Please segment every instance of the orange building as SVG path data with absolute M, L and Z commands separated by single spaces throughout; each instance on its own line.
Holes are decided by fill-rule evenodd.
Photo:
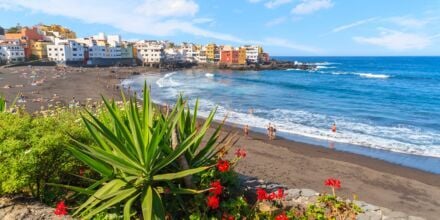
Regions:
M 234 50 L 232 47 L 226 46 L 225 46 L 221 52 L 220 61 L 221 64 L 238 64 L 239 62 L 239 52 L 238 50 Z
M 25 58 L 30 58 L 31 54 L 32 54 L 31 45 L 31 41 L 39 41 L 43 40 L 43 35 L 41 35 L 36 27 L 31 28 L 25 27 L 13 32 L 7 31 L 9 32 L 5 33 L 5 38 L 9 40 L 10 38 L 10 40 L 14 39 L 22 41 L 25 53 Z

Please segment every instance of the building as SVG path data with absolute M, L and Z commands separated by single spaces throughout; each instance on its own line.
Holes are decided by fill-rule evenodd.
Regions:
M 81 43 L 71 40 L 58 40 L 52 45 L 47 45 L 47 55 L 49 60 L 52 61 L 63 64 L 83 64 L 85 60 L 87 48 L 83 43 Z
M 220 62 L 222 64 L 238 64 L 239 62 L 239 51 L 230 46 L 224 46 L 221 51 L 221 55 Z
M 195 61 L 198 63 L 207 63 L 206 47 L 204 46 L 198 46 L 196 49 L 195 57 Z
M 185 54 L 185 61 L 188 62 L 196 62 L 196 57 L 199 53 L 199 51 L 197 49 L 196 45 L 195 45 L 192 43 L 182 43 L 180 47 L 181 53 L 184 54 Z
M 143 40 L 143 41 L 136 42 L 135 47 L 137 51 L 137 58 L 144 64 L 157 64 L 163 62 L 165 58 L 165 51 L 164 53 L 165 45 L 160 41 L 149 41 Z
M 29 27 L 22 27 L 24 28 L 19 27 L 9 28 L 8 30 L 5 34 L 5 39 L 10 40 L 20 40 L 23 47 L 24 48 L 25 58 L 28 59 L 30 58 L 32 54 L 31 45 L 31 41 L 40 41 L 44 39 L 44 35 L 41 34 L 37 27 L 27 28 Z
M 186 62 L 186 52 L 183 50 L 175 48 L 168 48 L 164 50 L 165 56 L 165 61 L 171 63 L 181 63 Z
M 134 50 L 134 45 L 131 43 L 127 42 L 123 42 L 121 45 L 121 58 L 132 58 L 136 57 L 134 55 L 135 48 Z
M 21 62 L 25 61 L 25 54 L 24 49 L 21 45 L 19 40 L 7 40 L 9 41 L 4 41 L 0 43 L 0 62 L 1 64 L 8 63 L 14 63 Z
M 206 54 L 207 62 L 215 62 L 215 57 L 217 48 L 218 48 L 216 44 L 211 43 L 206 46 Z
M 247 62 L 252 63 L 258 63 L 259 55 L 262 51 L 262 48 L 260 46 L 250 45 L 244 45 L 246 46 L 242 46 L 246 49 L 246 58 Z
M 47 45 L 51 45 L 52 44 L 51 42 L 43 41 L 32 41 L 34 40 L 30 41 L 31 54 L 31 58 L 40 59 L 48 58 L 47 57 Z
M 238 64 L 243 65 L 247 64 L 246 48 L 240 47 L 239 50 Z
M 42 24 L 37 27 L 43 35 L 49 38 L 48 40 L 54 41 L 53 37 L 54 38 L 69 39 L 73 39 L 76 38 L 76 33 L 73 31 L 60 25 L 53 24 L 51 25 L 44 25 Z
M 3 29 L 0 25 L 0 36 L 4 36 L 5 34 L 5 32 L 4 27 Z

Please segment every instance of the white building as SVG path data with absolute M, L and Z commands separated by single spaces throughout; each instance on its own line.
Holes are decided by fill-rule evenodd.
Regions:
M 194 53 L 195 62 L 200 63 L 207 63 L 206 48 L 204 45 L 200 50 L 196 50 Z
M 188 62 L 196 62 L 196 55 L 197 57 L 199 53 L 196 49 L 196 46 L 192 43 L 182 43 L 180 47 L 180 49 L 182 54 L 185 54 L 185 61 Z
M 140 41 L 135 44 L 135 47 L 137 51 L 137 58 L 143 62 L 144 63 L 159 63 L 163 62 L 165 58 L 165 54 L 164 50 L 165 46 L 163 42 L 159 41 L 147 41 L 143 40 L 145 41 Z
M 245 45 L 244 48 L 246 48 L 246 60 L 251 63 L 258 63 L 259 54 L 260 50 L 260 48 L 259 46 L 251 45 Z
M 24 48 L 21 46 L 19 41 L 9 41 L 0 43 L 0 63 L 12 63 L 21 62 L 25 61 L 25 57 Z
M 186 62 L 186 53 L 184 50 L 173 48 L 168 48 L 164 50 L 165 56 L 165 61 L 170 62 Z
M 56 39 L 54 45 L 48 45 L 47 48 L 48 59 L 51 61 L 54 61 L 58 63 L 75 62 L 84 62 L 86 48 L 84 44 L 71 40 L 64 40 Z

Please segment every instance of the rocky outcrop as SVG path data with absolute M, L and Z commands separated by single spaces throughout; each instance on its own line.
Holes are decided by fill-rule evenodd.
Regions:
M 65 216 L 59 217 L 54 214 L 54 208 L 49 207 L 41 203 L 29 198 L 19 197 L 0 197 L 0 219 L 5 220 L 58 220 L 56 219 L 68 220 L 73 219 L 69 216 Z

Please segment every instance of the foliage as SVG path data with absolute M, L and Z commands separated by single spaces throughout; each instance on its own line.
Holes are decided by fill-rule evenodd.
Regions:
M 72 154 L 100 174 L 102 178 L 88 188 L 82 189 L 71 187 L 69 188 L 91 195 L 88 200 L 79 207 L 74 214 L 84 219 L 88 219 L 109 208 L 116 208 L 120 207 L 125 219 L 130 219 L 132 215 L 141 216 L 145 219 L 165 219 L 164 199 L 165 195 L 171 194 L 175 195 L 200 193 L 204 191 L 190 188 L 185 188 L 181 178 L 201 172 L 210 168 L 215 164 L 203 164 L 203 166 L 185 167 L 182 161 L 186 161 L 184 155 L 190 147 L 199 148 L 195 144 L 205 135 L 214 114 L 212 113 L 200 130 L 195 130 L 189 135 L 182 139 L 177 138 L 177 124 L 184 109 L 183 102 L 178 102 L 170 114 L 164 114 L 154 108 L 151 102 L 149 92 L 145 84 L 144 89 L 143 104 L 140 108 L 135 100 L 131 99 L 121 108 L 103 98 L 105 104 L 107 117 L 111 123 L 106 124 L 100 119 L 90 113 L 82 119 L 87 128 L 97 145 L 88 145 L 76 140 L 76 145 L 68 148 Z
M 52 202 L 58 199 L 58 197 L 66 192 L 59 189 L 51 188 L 46 186 L 47 182 L 69 183 L 76 178 L 68 173 L 77 173 L 81 164 L 66 151 L 66 147 L 70 141 L 69 137 L 65 134 L 68 132 L 77 139 L 81 139 L 85 142 L 90 142 L 90 137 L 86 132 L 85 128 L 78 122 L 79 116 L 77 113 L 62 110 L 55 113 L 52 117 L 32 116 L 25 114 L 0 113 L 0 162 L 0 194 L 23 193 L 28 193 L 41 200 L 47 202 Z
M 5 112 L 6 110 L 6 101 L 4 97 L 2 96 L 0 96 L 0 113 Z

